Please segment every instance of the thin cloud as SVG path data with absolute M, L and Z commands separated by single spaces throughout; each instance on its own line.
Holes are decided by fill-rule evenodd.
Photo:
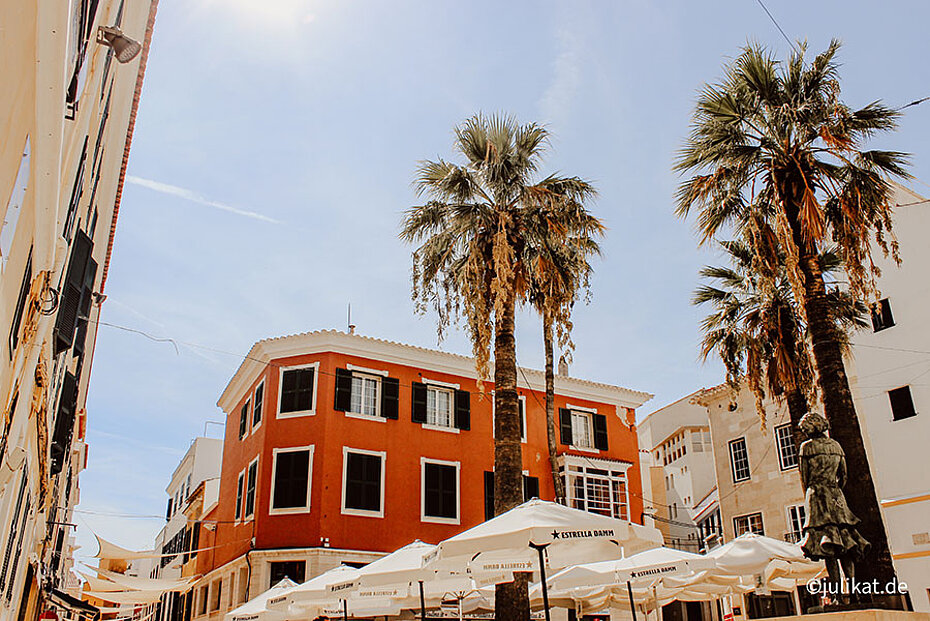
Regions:
M 281 221 L 272 218 L 252 211 L 245 210 L 217 201 L 211 200 L 191 190 L 168 184 L 127 174 L 126 180 L 130 183 L 162 193 L 238 215 L 274 224 L 281 224 Z
M 559 52 L 552 64 L 553 71 L 551 80 L 539 103 L 542 115 L 545 121 L 550 122 L 564 121 L 570 114 L 571 106 L 579 89 L 581 81 L 582 62 L 581 58 L 582 48 L 578 35 L 570 30 L 564 28 L 557 30 L 557 35 Z

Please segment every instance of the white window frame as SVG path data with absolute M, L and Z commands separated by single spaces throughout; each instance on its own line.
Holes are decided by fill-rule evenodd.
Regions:
M 421 503 L 420 521 L 428 523 L 450 524 L 459 525 L 461 521 L 461 464 L 457 461 L 449 461 L 422 457 L 420 458 L 421 484 L 421 491 L 420 495 Z M 456 518 L 447 518 L 432 516 L 427 516 L 425 512 L 426 498 L 425 476 L 426 464 L 434 464 L 455 467 L 456 479 Z
M 460 390 L 461 388 L 460 383 L 453 383 L 437 380 L 426 378 L 421 378 L 422 383 L 433 386 L 452 389 L 455 390 Z
M 800 467 L 799 466 L 800 457 L 798 453 L 797 447 L 794 447 L 795 459 L 795 464 L 786 466 L 783 460 L 782 447 L 780 443 L 779 432 L 780 429 L 787 429 L 787 439 L 793 447 L 794 440 L 791 431 L 791 423 L 784 423 L 786 424 L 778 425 L 773 427 L 773 433 L 780 470 L 785 471 Z
M 251 429 L 250 434 L 255 432 L 263 423 L 265 419 L 265 406 L 267 399 L 267 391 L 265 387 L 264 377 L 255 387 L 251 395 L 251 401 L 252 405 L 250 415 L 250 425 Z M 260 386 L 262 390 L 261 419 L 257 425 L 255 424 L 254 420 L 256 400 L 256 395 Z
M 748 444 L 745 437 L 741 435 L 741 437 L 728 441 L 728 454 L 731 470 L 731 478 L 733 479 L 733 483 L 739 483 L 745 481 L 751 480 L 752 471 L 751 470 L 751 465 L 748 454 Z M 733 451 L 733 447 L 737 442 L 742 442 L 744 451 L 746 456 L 746 463 L 747 475 L 742 478 L 737 478 L 737 471 L 735 459 Z
M 383 518 L 386 501 L 385 492 L 386 451 L 374 451 L 343 446 L 343 458 L 341 492 L 341 514 L 346 515 L 369 517 Z M 346 507 L 347 462 L 347 461 L 349 453 L 371 455 L 380 457 L 381 461 L 380 502 L 380 511 L 375 511 L 365 510 L 350 508 Z
M 318 390 L 320 376 L 319 371 L 320 362 L 318 361 L 312 363 L 295 365 L 279 368 L 277 397 L 276 418 L 283 419 L 307 416 L 312 416 L 316 415 Z M 304 369 L 313 367 L 314 373 L 311 410 L 306 410 L 282 413 L 281 408 L 283 393 L 283 375 L 285 371 Z
M 272 474 L 269 499 L 269 515 L 281 515 L 309 513 L 311 509 L 311 498 L 313 469 L 314 445 L 305 445 L 307 446 L 285 447 L 274 448 L 272 452 Z M 308 451 L 308 465 L 307 488 L 306 505 L 302 507 L 274 508 L 274 498 L 276 483 L 277 456 L 281 453 L 292 453 L 302 451 Z
M 450 395 L 449 425 L 445 426 L 426 422 L 422 424 L 423 428 L 437 431 L 441 431 L 453 433 L 458 433 L 459 429 L 455 425 L 455 388 L 445 385 L 443 386 L 427 383 L 427 421 L 429 420 L 429 392 L 433 391 L 446 393 Z
M 518 393 L 518 401 L 523 404 L 522 411 L 523 433 L 521 437 L 521 443 L 527 443 L 527 396 Z M 496 415 L 496 404 L 494 398 L 494 392 L 492 389 L 491 393 L 492 415 L 492 438 L 496 437 L 495 429 Z
M 738 515 L 733 517 L 734 536 L 737 537 L 745 533 L 738 533 L 737 521 L 745 518 L 747 526 L 751 526 L 750 518 L 758 515 L 762 531 L 761 533 L 755 533 L 751 528 L 746 530 L 747 533 L 752 533 L 759 534 L 764 536 L 765 528 L 764 517 L 762 511 L 755 511 L 750 513 Z
M 791 535 L 796 535 L 798 541 L 794 541 L 789 543 L 798 543 L 803 535 L 803 526 L 806 519 L 806 507 L 802 504 L 786 505 L 786 512 L 788 531 Z M 798 519 L 798 529 L 796 532 L 793 527 L 795 521 L 792 513 L 793 511 Z
M 609 487 L 611 498 L 611 513 L 613 513 L 613 503 L 625 507 L 626 515 L 626 521 L 632 521 L 632 508 L 630 502 L 630 490 L 631 480 L 629 468 L 633 465 L 628 462 L 617 460 L 607 460 L 566 454 L 560 457 L 560 475 L 565 486 L 567 506 L 574 507 L 574 488 L 570 477 L 581 477 L 585 490 L 585 509 L 578 509 L 597 515 L 603 515 L 602 513 L 589 511 L 588 484 L 588 479 L 599 479 L 611 481 Z M 622 499 L 615 499 L 615 491 L 613 485 L 615 478 L 611 475 L 604 477 L 603 475 L 589 474 L 587 469 L 605 470 L 609 472 L 622 472 L 624 480 L 624 491 Z M 572 467 L 581 468 L 581 472 L 572 470 Z M 623 519 L 617 517 L 613 519 Z
M 600 451 L 594 445 L 593 413 L 591 411 L 578 409 L 574 407 L 569 406 L 569 410 L 572 424 L 572 448 L 579 451 L 592 452 L 596 453 Z M 591 442 L 590 446 L 579 445 L 576 441 L 576 437 L 574 419 L 576 415 L 586 417 L 588 428 L 588 435 Z
M 259 487 L 258 488 L 260 474 L 259 469 L 259 462 L 260 456 L 256 456 L 253 460 L 248 463 L 244 471 L 245 473 L 243 493 L 242 523 L 253 521 L 257 508 Z M 253 500 L 252 513 L 246 514 L 246 508 L 248 505 L 248 472 L 254 463 L 256 472 L 255 481 L 255 488 L 253 496 Z
M 387 376 L 389 372 L 363 368 L 352 365 L 347 365 L 347 369 L 351 371 L 352 375 L 353 385 L 356 377 L 374 380 L 376 384 L 375 403 L 375 414 L 367 414 L 348 410 L 344 412 L 346 417 L 367 420 L 375 420 L 384 423 L 388 420 L 381 416 L 381 408 L 382 378 Z M 355 389 L 354 384 L 351 391 L 354 398 Z M 351 403 L 352 399 L 350 397 L 350 408 L 352 407 Z

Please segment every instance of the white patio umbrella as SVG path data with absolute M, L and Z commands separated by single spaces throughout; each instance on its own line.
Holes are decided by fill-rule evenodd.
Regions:
M 656 529 L 637 525 L 610 517 L 570 508 L 556 503 L 533 499 L 485 522 L 439 543 L 435 550 L 424 558 L 425 566 L 441 569 L 461 570 L 468 567 L 477 578 L 482 574 L 498 574 L 498 582 L 510 581 L 514 571 L 531 571 L 539 567 L 543 584 L 542 590 L 547 619 L 549 615 L 545 577 L 546 568 L 559 569 L 585 561 L 611 560 L 620 557 L 623 551 L 634 552 L 657 547 L 662 544 L 662 534 Z
M 776 578 L 787 578 L 808 579 L 816 576 L 825 570 L 823 563 L 809 560 L 803 554 L 799 545 L 747 532 L 720 547 L 710 551 L 707 556 L 714 559 L 716 566 L 714 572 L 720 575 L 739 576 L 749 580 L 756 580 L 759 575 L 763 583 Z
M 359 570 L 345 565 L 340 565 L 298 585 L 283 590 L 269 599 L 267 604 L 269 609 L 285 611 L 292 605 L 306 603 L 338 601 L 343 598 L 338 595 L 343 591 L 348 591 L 356 585 L 356 581 Z
M 268 590 L 228 613 L 224 617 L 224 621 L 276 621 L 286 619 L 284 611 L 269 610 L 267 606 L 269 600 L 279 595 L 283 592 L 298 585 L 289 578 L 285 578 Z

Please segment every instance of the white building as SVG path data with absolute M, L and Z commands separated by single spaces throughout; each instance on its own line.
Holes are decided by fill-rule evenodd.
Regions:
M 68 608 L 67 598 L 62 596 L 73 560 L 73 507 L 79 500 L 79 474 L 86 466 L 85 430 L 93 415 L 85 407 L 97 326 L 134 125 L 155 17 L 155 0 L 79 0 L 44 2 L 0 1 L 0 127 L 4 128 L 0 142 L 0 329 L 4 335 L 0 363 L 0 619 L 34 619 L 49 606 Z
M 644 514 L 651 515 L 656 527 L 662 531 L 667 545 L 694 552 L 705 549 L 707 543 L 716 544 L 719 531 L 703 532 L 697 518 L 706 527 L 713 524 L 717 508 L 713 502 L 716 480 L 707 409 L 692 402 L 695 392 L 652 413 L 640 422 L 637 428 L 644 495 Z
M 904 188 L 898 188 L 893 231 L 900 245 L 901 266 L 888 259 L 876 260 L 883 272 L 878 282 L 883 300 L 873 318 L 872 330 L 860 332 L 853 337 L 854 362 L 847 367 L 888 535 L 892 555 L 899 578 L 909 584 L 914 610 L 930 611 L 930 452 L 927 445 L 930 438 L 930 296 L 930 201 Z

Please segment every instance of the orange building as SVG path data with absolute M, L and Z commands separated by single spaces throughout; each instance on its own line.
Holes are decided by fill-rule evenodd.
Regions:
M 204 518 L 212 528 L 201 536 L 201 547 L 212 547 L 197 555 L 198 571 L 204 576 L 193 592 L 192 619 L 219 616 L 287 576 L 300 582 L 342 562 L 363 564 L 419 538 L 432 544 L 486 520 L 493 481 L 493 382 L 478 390 L 473 358 L 335 331 L 320 331 L 256 342 L 217 402 L 227 416 L 218 505 Z M 559 416 L 559 467 L 566 478 L 569 501 L 574 507 L 643 523 L 635 411 L 651 394 L 558 374 L 555 403 Z M 553 499 L 546 433 L 543 372 L 526 369 L 518 375 L 524 435 L 523 456 L 526 496 Z

